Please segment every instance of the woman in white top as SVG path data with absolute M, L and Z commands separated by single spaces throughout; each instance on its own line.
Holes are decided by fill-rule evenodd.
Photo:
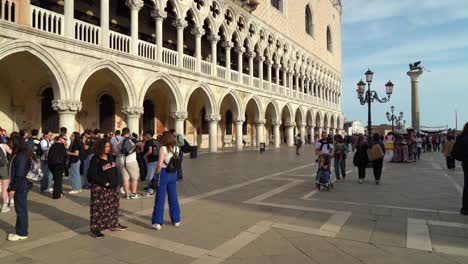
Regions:
M 180 209 L 177 194 L 177 164 L 179 149 L 176 145 L 174 137 L 169 131 L 163 133 L 161 140 L 161 146 L 159 151 L 158 162 L 155 176 L 159 180 L 152 218 L 152 224 L 155 229 L 160 230 L 163 224 L 164 211 L 166 191 L 168 195 L 169 207 L 169 213 L 171 220 L 175 227 L 180 226 Z M 174 157 L 174 160 L 170 160 Z

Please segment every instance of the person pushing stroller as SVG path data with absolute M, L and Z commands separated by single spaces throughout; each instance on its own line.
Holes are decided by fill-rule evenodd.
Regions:
M 317 174 L 316 177 L 316 189 L 320 191 L 323 187 L 323 189 L 328 190 L 333 187 L 333 185 L 331 179 L 331 171 L 330 160 L 330 156 L 326 154 L 321 154 L 319 157 Z

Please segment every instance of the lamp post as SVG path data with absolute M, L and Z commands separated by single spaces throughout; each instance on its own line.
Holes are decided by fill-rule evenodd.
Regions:
M 392 134 L 394 131 L 394 123 L 397 122 L 397 123 L 401 121 L 403 118 L 403 112 L 400 112 L 398 116 L 397 116 L 394 114 L 395 108 L 394 106 L 391 106 L 391 113 L 389 112 L 386 113 L 387 120 L 392 122 Z
M 369 69 L 365 74 L 368 87 L 367 91 L 365 91 L 366 85 L 362 79 L 357 85 L 357 89 L 358 99 L 360 100 L 360 104 L 363 105 L 368 104 L 368 132 L 369 140 L 371 139 L 372 131 L 372 124 L 371 105 L 375 100 L 381 103 L 385 103 L 388 102 L 393 91 L 394 84 L 390 80 L 385 84 L 387 97 L 382 98 L 382 99 L 378 96 L 376 91 L 371 90 L 371 85 L 373 78 L 373 72 Z

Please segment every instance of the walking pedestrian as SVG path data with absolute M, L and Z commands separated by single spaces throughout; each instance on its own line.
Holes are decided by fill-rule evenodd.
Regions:
M 346 159 L 348 151 L 347 145 L 340 134 L 337 137 L 337 142 L 334 147 L 333 152 L 334 161 L 335 173 L 337 180 L 341 180 L 341 179 L 345 180 L 346 176 Z
M 92 133 L 91 130 L 87 129 L 84 133 L 83 139 L 84 145 L 84 156 L 85 156 L 83 168 L 83 176 L 84 174 L 83 181 L 83 189 L 90 189 L 90 185 L 87 179 L 87 175 L 89 168 L 90 162 L 93 156 L 94 155 L 92 150 L 93 144 L 97 141 L 97 137 L 96 134 Z
M 53 135 L 51 131 L 45 131 L 42 139 L 40 142 L 40 152 L 38 153 L 40 156 L 41 163 L 41 167 L 43 174 L 40 185 L 40 191 L 43 192 L 47 192 L 52 193 L 53 189 L 51 188 L 52 184 L 52 174 L 48 166 L 47 159 L 49 150 L 53 143 L 52 141 L 53 139 Z
M 296 155 L 300 155 L 300 150 L 302 146 L 303 143 L 301 138 L 301 134 L 297 134 L 295 139 L 296 141 Z
M 9 185 L 10 179 L 10 177 L 8 169 L 8 160 L 7 156 L 12 153 L 12 151 L 10 147 L 6 144 L 0 143 L 0 178 L 2 197 L 2 203 L 1 212 L 4 213 L 9 212 L 10 210 L 9 206 L 10 202 L 8 196 L 8 192 L 7 190 Z M 11 201 L 11 205 L 15 204 L 14 203 L 12 199 Z
M 9 234 L 7 239 L 10 241 L 16 241 L 28 239 L 28 219 L 27 196 L 33 185 L 25 178 L 31 167 L 31 163 L 33 162 L 34 154 L 21 136 L 16 135 L 11 137 L 12 158 L 9 171 L 11 178 L 8 189 L 10 199 L 14 199 L 16 218 L 15 233 Z
M 376 185 L 379 185 L 381 177 L 383 166 L 383 156 L 382 154 L 382 158 L 377 159 L 372 161 L 373 171 Z M 374 133 L 373 138 L 373 147 L 375 148 L 379 147 L 383 155 L 384 152 L 384 145 L 382 141 L 381 142 L 381 137 L 378 133 Z
M 172 222 L 175 227 L 180 227 L 180 209 L 177 194 L 177 173 L 178 153 L 181 150 L 176 146 L 176 142 L 172 133 L 165 131 L 161 139 L 161 145 L 158 156 L 158 163 L 156 172 L 159 178 L 159 184 L 152 216 L 152 226 L 157 230 L 161 230 L 164 222 L 163 218 L 166 195 L 168 195 L 169 207 L 169 214 Z
M 442 152 L 446 159 L 446 164 L 448 169 L 450 170 L 455 169 L 456 165 L 455 159 L 452 156 L 452 151 L 455 143 L 455 139 L 453 135 L 449 135 L 447 138 L 447 140 L 443 146 L 442 148 Z
M 321 137 L 321 139 L 315 144 L 315 148 L 316 156 L 318 157 L 319 154 L 322 154 L 331 155 L 334 147 L 332 143 L 328 140 L 326 132 L 322 132 Z
M 468 121 L 464 126 L 462 133 L 456 140 L 454 147 L 453 146 L 452 156 L 458 160 L 462 162 L 462 166 L 464 174 L 464 185 L 462 203 L 462 207 L 460 213 L 464 215 L 468 215 Z
M 65 169 L 65 162 L 67 155 L 67 151 L 66 146 L 67 138 L 62 134 L 55 138 L 55 143 L 51 147 L 49 151 L 48 156 L 47 163 L 53 176 L 54 183 L 53 184 L 53 192 L 52 199 L 58 199 L 62 197 L 62 182 Z
M 117 165 L 111 154 L 111 143 L 105 139 L 99 139 L 96 143 L 93 150 L 94 155 L 90 162 L 88 177 L 89 177 L 88 181 L 92 183 L 90 205 L 90 235 L 95 238 L 104 238 L 102 231 L 108 229 L 112 231 L 123 231 L 128 228 L 119 223 L 119 198 L 117 188 L 119 184 L 119 178 L 117 174 Z
M 356 145 L 356 150 L 355 155 L 353 159 L 353 163 L 357 168 L 358 166 L 358 171 L 359 183 L 362 184 L 365 177 L 365 172 L 368 161 L 367 151 L 368 147 L 367 141 L 365 140 L 364 136 L 360 135 L 357 140 Z
M 125 194 L 126 199 L 137 199 L 141 196 L 137 193 L 137 189 L 140 171 L 139 166 L 137 160 L 136 149 L 137 151 L 136 139 L 131 136 L 129 128 L 125 127 L 122 131 L 123 140 L 121 144 L 118 162 L 121 169 L 121 174 L 123 183 L 123 187 Z
M 81 161 L 80 157 L 84 155 L 84 146 L 82 141 L 81 136 L 78 132 L 74 132 L 71 137 L 71 145 L 67 153 L 69 157 L 70 167 L 70 177 L 72 189 L 68 194 L 76 194 L 82 192 L 82 184 L 80 170 Z
M 418 134 L 416 140 L 416 156 L 417 160 L 420 160 L 421 153 L 423 148 L 423 140 L 420 134 Z

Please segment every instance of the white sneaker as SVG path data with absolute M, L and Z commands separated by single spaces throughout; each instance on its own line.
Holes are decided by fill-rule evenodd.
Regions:
M 51 188 L 53 187 L 49 188 L 43 191 L 43 193 L 52 193 L 53 192 L 53 188 Z
M 122 186 L 120 189 L 121 190 L 119 190 L 122 195 L 126 194 Z
M 180 227 L 181 223 L 179 222 L 175 222 L 177 223 L 174 223 L 175 228 L 176 227 Z
M 3 204 L 1 209 L 1 213 L 6 213 L 10 211 L 10 209 L 7 204 Z
M 359 183 L 362 184 L 363 183 L 363 179 L 359 179 Z
M 24 240 L 28 238 L 27 236 L 20 236 L 16 234 L 9 234 L 8 237 L 8 241 L 17 241 Z
M 159 224 L 154 224 L 152 225 L 154 229 L 159 230 L 163 229 L 161 228 L 163 227 Z
M 13 199 L 9 199 L 9 205 L 10 207 L 14 207 L 14 200 Z
M 68 192 L 70 194 L 77 194 L 82 192 L 82 190 L 73 190 Z
M 139 199 L 140 197 L 140 195 L 136 193 L 132 193 L 130 196 L 131 199 Z

